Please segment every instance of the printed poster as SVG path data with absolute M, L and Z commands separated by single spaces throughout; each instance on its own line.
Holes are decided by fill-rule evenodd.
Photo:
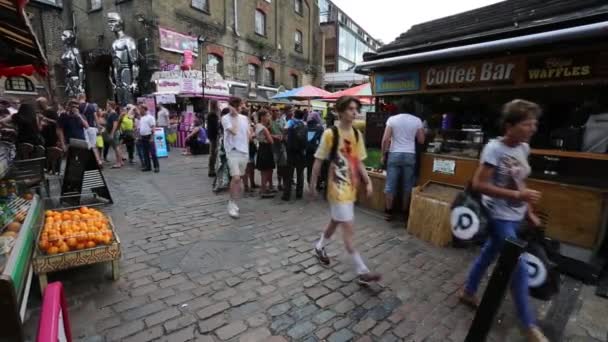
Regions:
M 157 157 L 160 158 L 168 157 L 167 143 L 165 139 L 165 137 L 164 128 L 158 127 L 154 129 L 154 141 Z

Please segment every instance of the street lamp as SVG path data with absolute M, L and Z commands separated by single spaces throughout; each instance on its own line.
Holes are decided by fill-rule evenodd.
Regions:
M 206 76 L 206 67 L 203 55 L 204 54 L 204 50 L 203 48 L 205 43 L 207 39 L 208 38 L 202 35 L 198 35 L 198 40 L 200 51 L 201 64 L 202 78 L 202 93 L 203 103 L 205 103 L 205 96 Z M 207 106 L 204 111 L 207 112 Z

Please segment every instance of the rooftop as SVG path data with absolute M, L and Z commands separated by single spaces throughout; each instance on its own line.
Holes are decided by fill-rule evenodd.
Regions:
M 495 4 L 469 11 L 412 26 L 409 30 L 402 34 L 394 41 L 380 48 L 376 54 L 366 54 L 365 61 L 450 47 L 483 42 L 529 34 L 555 29 L 608 20 L 608 1 L 604 0 L 507 0 Z

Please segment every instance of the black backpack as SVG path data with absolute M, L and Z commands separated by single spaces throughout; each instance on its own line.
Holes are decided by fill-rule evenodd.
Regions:
M 288 150 L 294 152 L 299 152 L 303 153 L 306 151 L 308 140 L 308 128 L 306 124 L 301 121 L 297 121 L 295 125 L 288 130 L 288 134 L 287 145 Z
M 307 145 L 307 154 L 312 156 L 313 155 L 314 155 L 320 144 L 321 138 L 322 138 L 323 130 L 321 126 L 310 127 L 309 125 L 308 130 L 308 135 L 312 134 L 310 133 L 314 133 L 314 134 L 311 139 L 308 140 Z

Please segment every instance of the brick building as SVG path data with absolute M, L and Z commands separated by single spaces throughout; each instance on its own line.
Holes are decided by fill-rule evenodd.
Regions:
M 323 83 L 326 90 L 333 91 L 337 91 L 367 82 L 368 78 L 365 76 L 355 74 L 352 70 L 354 65 L 363 61 L 363 54 L 369 52 L 374 52 L 383 45 L 381 42 L 374 38 L 343 11 L 330 0 L 318 0 L 320 25 L 323 34 L 324 40 L 323 64 L 325 73 Z
M 10 78 L 0 77 L 0 96 L 12 99 L 18 99 L 24 101 L 32 101 L 39 96 L 44 96 L 53 99 L 59 99 L 63 93 L 63 70 L 61 66 L 60 59 L 63 50 L 61 36 L 65 23 L 70 21 L 70 14 L 62 10 L 61 1 L 51 0 L 31 0 L 27 8 L 27 11 L 31 24 L 49 63 L 48 73 L 49 77 L 45 78 L 35 74 L 28 76 L 24 75 Z M 60 80 L 59 84 L 56 80 Z
M 44 19 L 38 23 L 33 19 L 33 25 L 44 28 L 40 34 L 48 37 L 40 39 L 47 52 L 51 74 L 48 86 L 58 100 L 64 100 L 63 91 L 62 67 L 59 59 L 62 49 L 60 37 L 63 29 L 76 28 L 77 44 L 81 51 L 85 65 L 87 94 L 94 100 L 100 102 L 111 97 L 112 92 L 108 77 L 111 60 L 109 50 L 114 37 L 107 27 L 106 14 L 113 11 L 121 14 L 125 22 L 125 32 L 136 40 L 140 54 L 140 87 L 143 94 L 155 91 L 150 79 L 154 71 L 171 69 L 182 63 L 183 53 L 161 48 L 159 33 L 161 29 L 175 32 L 187 36 L 204 38 L 204 42 L 196 44 L 194 52 L 196 56 L 192 68 L 200 70 L 202 64 L 215 64 L 219 73 L 236 86 L 249 86 L 252 82 L 263 89 L 289 88 L 309 84 L 320 85 L 322 80 L 321 53 L 322 40 L 319 25 L 319 11 L 316 1 L 310 0 L 66 0 L 37 0 L 29 6 Z

